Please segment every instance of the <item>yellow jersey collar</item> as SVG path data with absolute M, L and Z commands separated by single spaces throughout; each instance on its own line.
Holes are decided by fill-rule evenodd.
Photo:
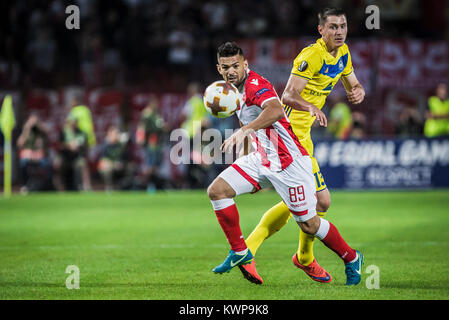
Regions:
M 323 39 L 324 38 L 319 38 L 316 42 L 324 51 L 327 55 L 329 57 L 334 60 L 335 59 L 339 59 L 340 56 L 344 54 L 343 53 L 342 49 L 344 45 L 338 48 L 337 54 L 335 57 L 329 52 L 326 44 Z
M 315 42 L 319 45 L 327 52 L 328 52 L 327 46 L 323 39 L 324 38 L 320 38 Z

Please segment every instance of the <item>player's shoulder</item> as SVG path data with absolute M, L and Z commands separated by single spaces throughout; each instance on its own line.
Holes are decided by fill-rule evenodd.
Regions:
M 252 70 L 249 70 L 248 76 L 248 80 L 250 80 L 254 82 L 256 82 L 254 79 L 258 80 L 257 82 L 260 81 L 265 83 L 269 83 L 269 80 L 264 77 L 256 72 Z
M 323 51 L 321 47 L 316 43 L 314 43 L 302 49 L 295 59 L 294 62 L 296 63 L 304 61 L 302 60 L 307 60 L 312 61 L 310 60 L 317 61 L 322 60 L 323 55 Z
M 247 101 L 256 101 L 262 99 L 266 97 L 277 96 L 273 85 L 269 82 L 270 81 L 257 73 L 251 70 L 248 75 L 247 79 L 245 83 L 245 95 Z
M 273 86 L 272 85 L 269 81 L 269 80 L 257 73 L 252 70 L 250 70 L 245 86 L 246 91 L 257 92 L 259 89 L 266 88 L 271 90 Z
M 298 55 L 298 56 L 305 55 L 312 55 L 318 53 L 319 53 L 320 49 L 316 44 L 317 43 L 313 43 L 303 48 Z
M 315 41 L 317 42 L 312 43 L 307 46 L 303 48 L 302 52 L 309 52 L 316 53 L 322 51 L 322 46 L 319 42 L 320 40 Z

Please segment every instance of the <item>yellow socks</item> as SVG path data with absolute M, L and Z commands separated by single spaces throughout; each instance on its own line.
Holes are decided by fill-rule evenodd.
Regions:
M 276 205 L 270 209 L 264 214 L 259 223 L 250 235 L 246 240 L 247 247 L 249 248 L 253 255 L 255 255 L 257 250 L 264 240 L 282 228 L 287 222 L 290 217 L 290 212 L 288 208 L 283 201 Z
M 287 222 L 291 215 L 289 210 L 283 201 L 274 206 L 265 213 L 256 227 L 246 240 L 246 244 L 254 256 L 264 240 L 268 238 L 282 228 Z M 311 235 L 307 234 L 300 230 L 299 239 L 299 245 L 297 253 L 299 263 L 306 266 L 314 261 L 313 246 L 315 237 Z M 325 216 L 326 212 L 317 212 L 317 215 L 322 218 Z
M 313 246 L 315 237 L 312 235 L 307 234 L 300 230 L 299 241 L 299 245 L 297 253 L 299 263 L 305 266 L 306 266 L 313 262 L 314 258 L 313 250 Z M 325 216 L 326 212 L 317 212 L 317 215 L 321 217 L 322 218 Z

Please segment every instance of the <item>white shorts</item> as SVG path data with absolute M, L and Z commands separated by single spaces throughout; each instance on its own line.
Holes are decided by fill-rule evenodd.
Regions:
M 245 193 L 256 192 L 261 189 L 272 186 L 280 196 L 289 209 L 296 221 L 300 222 L 304 222 L 316 215 L 316 191 L 315 180 L 312 171 L 312 162 L 309 156 L 302 156 L 294 159 L 292 163 L 283 171 L 275 172 L 264 166 L 263 166 L 258 153 L 252 153 L 238 159 L 230 166 L 222 172 L 219 176 L 225 180 L 236 192 L 236 196 Z

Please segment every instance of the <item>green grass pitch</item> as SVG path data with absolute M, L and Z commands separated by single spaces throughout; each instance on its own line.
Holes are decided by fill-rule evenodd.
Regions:
M 334 223 L 351 246 L 362 251 L 366 259 L 361 283 L 355 287 L 345 287 L 344 266 L 340 259 L 319 241 L 315 241 L 315 257 L 334 277 L 332 284 L 321 284 L 311 280 L 291 263 L 291 258 L 297 247 L 298 227 L 292 218 L 283 229 L 265 242 L 256 254 L 258 270 L 264 281 L 263 286 L 256 286 L 243 278 L 237 267 L 228 274 L 217 275 L 210 271 L 226 257 L 229 247 L 204 191 L 185 191 L 150 194 L 140 193 L 78 193 L 14 195 L 9 199 L 0 199 L 0 299 L 180 299 L 185 300 L 212 299 L 216 300 L 237 299 L 297 300 L 308 299 L 449 299 L 449 190 L 433 191 L 385 192 L 352 192 L 336 191 L 332 193 L 332 205 L 326 217 Z M 278 195 L 270 190 L 253 195 L 244 195 L 236 199 L 243 233 L 247 237 L 264 212 L 279 200 Z M 80 269 L 80 289 L 66 289 L 66 267 L 74 264 Z M 371 275 L 365 271 L 371 264 L 379 269 L 379 289 L 367 289 L 366 281 Z

